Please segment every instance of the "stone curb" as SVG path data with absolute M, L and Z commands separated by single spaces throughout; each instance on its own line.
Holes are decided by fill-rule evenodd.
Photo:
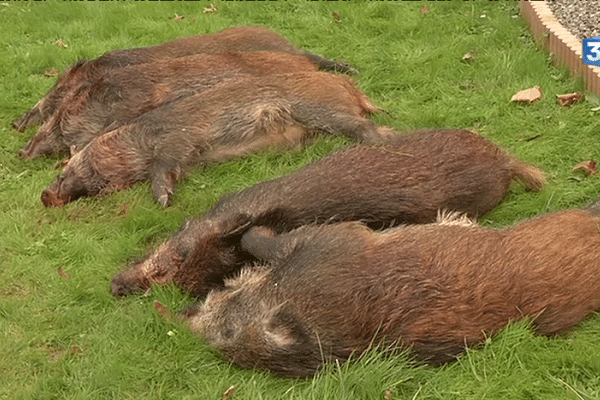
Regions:
M 600 97 L 600 67 L 583 64 L 582 59 L 582 41 L 566 30 L 554 16 L 545 1 L 528 1 L 520 0 L 520 6 L 523 17 L 528 21 L 535 40 L 550 51 L 553 62 L 557 65 L 566 65 L 569 69 L 572 76 L 582 76 L 586 90 L 587 90 Z

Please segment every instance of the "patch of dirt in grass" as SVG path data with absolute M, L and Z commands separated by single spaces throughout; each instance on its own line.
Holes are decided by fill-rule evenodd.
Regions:
M 48 362 L 55 363 L 71 355 L 79 355 L 82 353 L 82 349 L 78 346 L 71 346 L 66 348 L 62 348 L 58 346 L 52 345 L 46 345 L 45 351 L 48 353 Z
M 29 294 L 30 290 L 22 285 L 18 283 L 14 283 L 9 286 L 1 289 L 0 290 L 0 294 L 4 297 L 9 297 L 18 298 L 25 297 Z

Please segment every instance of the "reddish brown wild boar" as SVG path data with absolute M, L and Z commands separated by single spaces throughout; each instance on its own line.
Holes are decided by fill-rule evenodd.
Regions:
M 255 229 L 250 230 L 242 244 L 253 252 L 268 257 L 263 267 L 244 269 L 238 277 L 227 281 L 225 289 L 211 292 L 203 305 L 186 312 L 184 317 L 191 328 L 222 352 L 225 358 L 242 367 L 266 369 L 285 376 L 311 376 L 326 362 L 347 360 L 350 355 L 359 355 L 372 345 L 401 349 L 409 347 L 418 359 L 435 364 L 449 361 L 497 333 L 511 321 L 529 318 L 535 331 L 543 335 L 555 335 L 571 328 L 600 307 L 600 216 L 585 210 L 572 210 L 541 216 L 502 230 L 488 229 L 469 224 L 446 222 L 428 225 L 414 225 L 375 232 L 356 222 L 317 226 L 306 226 L 274 238 Z M 277 245 L 278 251 L 264 250 Z
M 73 152 L 83 149 L 93 138 L 119 127 L 148 111 L 173 100 L 209 89 L 234 78 L 247 75 L 260 76 L 276 74 L 309 71 L 316 71 L 317 67 L 307 56 L 278 52 L 257 51 L 232 53 L 202 54 L 170 59 L 113 69 L 95 81 L 80 85 L 68 102 L 63 102 L 56 112 L 42 125 L 39 131 L 20 152 L 21 156 L 29 159 L 44 155 Z
M 295 47 L 286 39 L 266 28 L 251 26 L 236 26 L 219 32 L 176 39 L 157 46 L 110 51 L 91 61 L 81 60 L 69 68 L 61 75 L 53 88 L 27 113 L 12 125 L 18 130 L 22 131 L 33 125 L 44 122 L 53 115 L 61 104 L 72 99 L 74 91 L 82 84 L 94 81 L 113 69 L 169 58 L 174 58 L 203 53 L 235 52 L 264 50 L 269 51 L 285 52 L 293 54 L 304 54 L 322 69 L 343 72 L 358 72 L 347 64 L 332 61 L 318 55 L 305 52 Z
M 376 229 L 404 223 L 429 223 L 434 221 L 439 209 L 458 210 L 475 217 L 483 214 L 494 208 L 506 194 L 512 179 L 519 178 L 529 189 L 538 190 L 545 183 L 543 173 L 536 168 L 518 161 L 484 138 L 466 130 L 435 130 L 414 132 L 389 138 L 390 143 L 383 145 L 359 145 L 340 151 L 284 177 L 259 183 L 238 193 L 223 198 L 203 217 L 185 222 L 175 236 L 147 256 L 113 278 L 112 290 L 115 295 L 126 295 L 138 290 L 149 290 L 152 284 L 174 283 L 201 299 L 213 288 L 222 287 L 224 278 L 233 276 L 244 264 L 254 259 L 239 248 L 241 236 L 253 226 L 263 225 L 278 233 L 287 232 L 305 224 L 319 224 L 331 221 L 361 221 Z
M 358 90 L 347 76 L 318 72 L 274 75 L 265 77 L 242 77 L 212 89 L 168 103 L 144 114 L 130 123 L 96 138 L 72 157 L 61 176 L 41 195 L 45 206 L 61 206 L 82 196 L 93 196 L 113 190 L 124 189 L 141 180 L 151 179 L 154 198 L 166 207 L 170 202 L 176 181 L 192 167 L 238 157 L 261 149 L 302 144 L 320 132 L 345 135 L 354 139 L 366 141 L 377 141 L 381 137 L 377 126 L 364 117 L 375 109 L 368 98 Z

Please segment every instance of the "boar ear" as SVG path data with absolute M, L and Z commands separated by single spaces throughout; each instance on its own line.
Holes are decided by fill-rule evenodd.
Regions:
M 243 234 L 251 227 L 252 223 L 252 219 L 249 214 L 242 213 L 235 216 L 222 223 L 218 230 L 219 230 L 219 238 L 220 240 L 229 244 L 235 244 L 239 243 Z
M 304 344 L 308 342 L 310 338 L 308 329 L 305 325 L 301 323 L 292 310 L 284 303 L 272 310 L 265 322 L 265 337 L 274 347 L 282 349 L 292 349 L 299 346 L 303 347 Z

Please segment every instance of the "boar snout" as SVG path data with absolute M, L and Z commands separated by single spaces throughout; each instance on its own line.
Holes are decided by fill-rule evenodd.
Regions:
M 129 295 L 135 293 L 139 293 L 143 292 L 142 287 L 138 285 L 133 281 L 127 278 L 123 273 L 119 273 L 112 278 L 111 285 L 111 290 L 114 295 L 120 297 Z
M 42 192 L 41 200 L 45 207 L 60 207 L 77 199 L 88 194 L 87 188 L 75 177 L 60 175 L 57 179 L 50 187 Z

